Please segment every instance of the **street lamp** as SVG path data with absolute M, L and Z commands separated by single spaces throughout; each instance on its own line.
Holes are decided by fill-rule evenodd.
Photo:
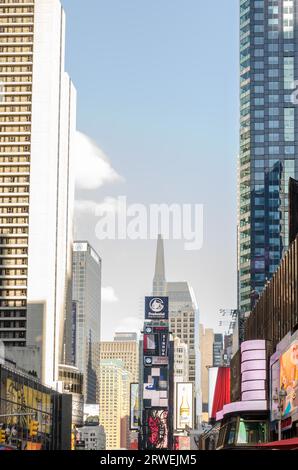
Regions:
M 273 401 L 278 404 L 278 413 L 279 411 L 278 418 L 278 441 L 282 440 L 281 426 L 282 420 L 282 414 L 284 402 L 286 397 L 287 397 L 287 393 L 285 389 L 284 388 L 284 384 L 282 384 L 282 388 L 278 391 L 276 387 L 275 394 L 273 397 Z

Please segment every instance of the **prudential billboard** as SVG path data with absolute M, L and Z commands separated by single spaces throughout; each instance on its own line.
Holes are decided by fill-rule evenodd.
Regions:
M 168 297 L 145 297 L 145 319 L 148 320 L 168 320 Z

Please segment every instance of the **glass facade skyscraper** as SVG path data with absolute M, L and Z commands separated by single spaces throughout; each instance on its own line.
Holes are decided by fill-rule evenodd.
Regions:
M 288 185 L 289 177 L 297 177 L 298 173 L 296 140 L 298 131 L 297 118 L 297 106 L 291 101 L 294 88 L 294 81 L 297 77 L 298 55 L 297 17 L 298 13 L 298 0 L 240 0 L 240 141 L 239 174 L 239 306 L 242 312 L 250 312 L 267 280 L 271 278 L 278 266 L 281 258 L 288 245 Z
M 101 310 L 101 259 L 87 241 L 76 241 L 73 246 L 73 300 L 76 306 L 75 310 L 76 314 L 74 322 L 75 332 L 75 355 L 76 365 L 82 374 L 84 374 L 83 391 L 85 403 L 90 404 L 98 403 L 99 397 L 98 369 L 100 358 Z

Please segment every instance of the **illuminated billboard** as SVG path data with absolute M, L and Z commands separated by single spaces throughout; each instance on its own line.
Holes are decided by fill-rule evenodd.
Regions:
M 149 409 L 144 412 L 145 435 L 146 443 L 146 449 L 152 450 L 157 449 L 168 449 L 168 409 L 163 410 Z
M 145 297 L 145 319 L 148 320 L 168 320 L 168 297 Z
M 176 388 L 176 430 L 183 430 L 187 428 L 192 429 L 194 420 L 194 392 L 192 383 L 177 383 Z
M 168 355 L 169 335 L 169 331 L 168 327 L 160 326 L 153 326 L 145 324 L 143 345 L 144 351 L 144 356 L 150 356 L 167 357 Z
M 137 383 L 131 383 L 130 386 L 130 430 L 138 430 L 140 425 L 140 416 L 139 395 L 139 384 Z
M 290 347 L 280 358 L 280 389 L 284 389 L 287 394 L 285 399 L 283 405 L 282 415 L 284 416 L 292 414 L 298 410 L 298 342 L 297 340 L 292 343 Z

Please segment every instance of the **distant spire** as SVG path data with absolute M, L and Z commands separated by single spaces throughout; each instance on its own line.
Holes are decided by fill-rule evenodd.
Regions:
M 158 235 L 156 255 L 155 270 L 153 282 L 153 295 L 164 295 L 166 286 L 165 269 L 164 249 L 163 240 L 161 235 Z

